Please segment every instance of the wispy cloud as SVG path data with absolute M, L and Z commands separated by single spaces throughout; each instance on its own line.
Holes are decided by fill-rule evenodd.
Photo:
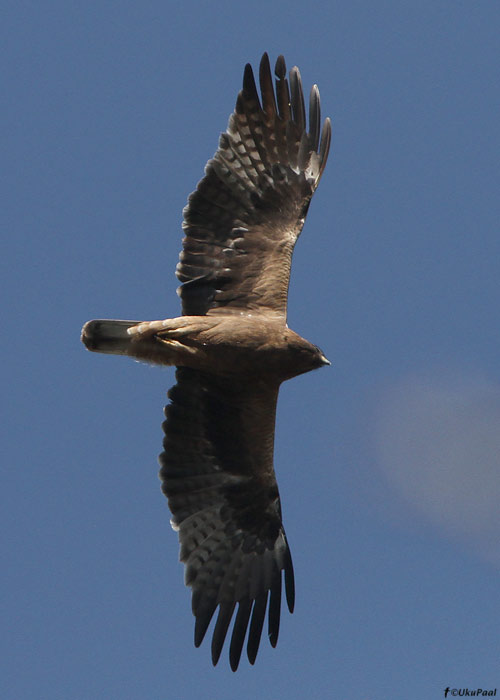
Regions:
M 376 443 L 379 465 L 392 487 L 436 526 L 472 545 L 479 554 L 500 566 L 500 385 L 483 378 L 462 376 L 450 373 L 443 375 L 409 377 L 383 392 L 377 407 L 376 430 Z

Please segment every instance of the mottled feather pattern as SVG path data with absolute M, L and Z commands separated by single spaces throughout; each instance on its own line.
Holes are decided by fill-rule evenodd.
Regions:
M 179 368 L 176 374 L 177 384 L 168 392 L 171 402 L 166 408 L 164 451 L 160 457 L 160 477 L 173 515 L 172 522 L 179 535 L 181 549 L 180 558 L 185 564 L 185 583 L 193 588 L 193 612 L 196 617 L 195 644 L 200 645 L 217 605 L 219 612 L 214 632 L 212 652 L 214 664 L 218 660 L 235 605 L 240 604 L 231 636 L 230 659 L 233 669 L 237 668 L 249 620 L 248 655 L 253 664 L 258 649 L 267 603 L 267 596 L 270 591 L 269 632 L 273 646 L 278 640 L 281 592 L 281 570 L 285 573 L 288 606 L 293 609 L 294 591 L 292 562 L 282 524 L 278 491 L 272 467 L 272 441 L 266 441 L 271 445 L 267 472 L 258 474 L 252 471 L 253 458 L 261 460 L 260 445 L 241 444 L 248 432 L 246 420 L 258 389 L 238 386 L 187 368 Z M 274 411 L 270 410 L 259 424 L 263 442 L 274 433 Z M 242 395 L 247 398 L 245 408 L 238 408 L 236 398 Z M 185 437 L 182 449 L 178 442 Z
M 204 177 L 190 196 L 184 215 L 183 229 L 186 235 L 177 270 L 184 315 L 207 314 L 213 309 L 239 313 L 243 309 L 258 309 L 285 316 L 287 295 L 293 247 L 302 228 L 310 200 L 317 186 L 327 159 L 331 129 L 329 119 L 325 121 L 320 145 L 320 105 L 317 87 L 313 87 L 310 98 L 310 124 L 307 132 L 304 102 L 300 74 L 297 68 L 291 70 L 289 87 L 284 59 L 280 56 L 276 64 L 276 97 L 268 57 L 264 53 L 259 73 L 262 102 L 259 97 L 251 66 L 246 65 L 242 90 L 238 95 L 235 112 L 230 117 L 227 132 L 221 135 L 217 152 L 207 164 Z

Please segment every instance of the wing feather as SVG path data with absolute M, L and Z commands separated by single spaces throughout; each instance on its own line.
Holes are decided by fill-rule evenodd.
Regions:
M 310 146 L 314 152 L 318 150 L 321 126 L 321 118 L 319 106 L 320 102 L 319 97 L 319 91 L 316 85 L 311 88 L 309 104 L 309 132 Z
M 306 123 L 305 106 L 300 73 L 298 68 L 294 67 L 290 72 L 291 94 L 291 104 L 294 122 L 296 123 L 300 134 L 305 133 Z
M 251 664 L 255 663 L 256 658 L 260 642 L 267 604 L 268 591 L 265 591 L 257 596 L 254 604 L 250 626 L 247 647 L 247 655 Z
M 283 56 L 279 56 L 276 63 L 275 70 L 275 74 L 277 78 L 276 83 L 276 89 L 279 112 L 279 116 L 286 122 L 290 121 L 291 117 L 290 108 L 290 92 L 287 80 L 286 79 L 286 65 Z
M 164 451 L 160 457 L 162 486 L 172 512 L 172 525 L 179 533 L 181 561 L 185 563 L 185 583 L 192 588 L 192 607 L 195 618 L 195 646 L 201 644 L 215 611 L 219 608 L 212 639 L 212 661 L 217 664 L 237 603 L 238 608 L 231 636 L 230 661 L 233 671 L 237 668 L 248 626 L 248 657 L 253 664 L 258 649 L 269 595 L 269 637 L 273 647 L 278 639 L 283 571 L 286 591 L 293 591 L 293 566 L 282 523 L 279 496 L 272 463 L 277 389 L 231 381 L 188 368 L 177 368 L 177 383 L 169 392 L 170 403 L 166 408 Z M 293 595 L 287 594 L 288 607 L 293 610 Z
M 184 240 L 177 271 L 183 314 L 236 313 L 253 310 L 285 317 L 291 261 L 294 245 L 303 225 L 310 200 L 318 184 L 327 160 L 331 134 L 330 120 L 325 120 L 320 139 L 320 101 L 317 86 L 312 87 L 309 103 L 309 132 L 306 127 L 306 117 L 300 72 L 293 67 L 288 83 L 284 58 L 280 55 L 275 66 L 276 84 L 274 88 L 268 56 L 264 53 L 259 68 L 260 98 L 251 65 L 245 67 L 242 89 L 237 98 L 235 111 L 230 117 L 227 130 L 220 138 L 218 150 L 206 166 L 205 175 L 189 198 L 184 214 Z
M 248 597 L 247 597 L 240 600 L 237 613 L 234 624 L 230 647 L 230 664 L 233 671 L 236 671 L 239 663 L 248 625 L 253 603 Z

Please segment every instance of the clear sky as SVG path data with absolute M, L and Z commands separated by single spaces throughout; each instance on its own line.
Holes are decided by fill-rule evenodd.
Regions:
M 4 2 L 0 27 L 2 51 L 2 402 L 2 608 L 1 697 L 10 700 L 288 699 L 431 700 L 444 697 L 444 688 L 500 688 L 499 600 L 500 536 L 500 409 L 499 62 L 500 4 L 492 0 L 298 2 L 32 1 Z M 178 315 L 174 269 L 181 243 L 181 211 L 228 121 L 247 60 L 257 65 L 264 50 L 299 66 L 306 88 L 319 84 L 324 115 L 333 118 L 331 157 L 295 252 L 289 303 L 289 325 L 323 349 L 333 365 L 285 384 L 279 398 L 275 463 L 296 574 L 297 602 L 293 617 L 285 611 L 276 650 L 264 639 L 254 668 L 243 659 L 237 674 L 231 673 L 225 649 L 216 670 L 211 666 L 209 644 L 193 648 L 193 619 L 167 507 L 156 477 L 163 407 L 174 371 L 86 352 L 78 339 L 83 322 L 95 317 L 151 319 Z

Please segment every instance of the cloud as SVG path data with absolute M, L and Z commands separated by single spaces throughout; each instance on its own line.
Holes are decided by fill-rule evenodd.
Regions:
M 500 566 L 500 385 L 482 378 L 448 374 L 444 376 L 417 376 L 408 378 L 383 392 L 377 407 L 376 430 L 376 446 L 379 466 L 391 485 L 403 499 L 410 503 L 434 525 L 452 535 L 468 542 L 482 556 Z

